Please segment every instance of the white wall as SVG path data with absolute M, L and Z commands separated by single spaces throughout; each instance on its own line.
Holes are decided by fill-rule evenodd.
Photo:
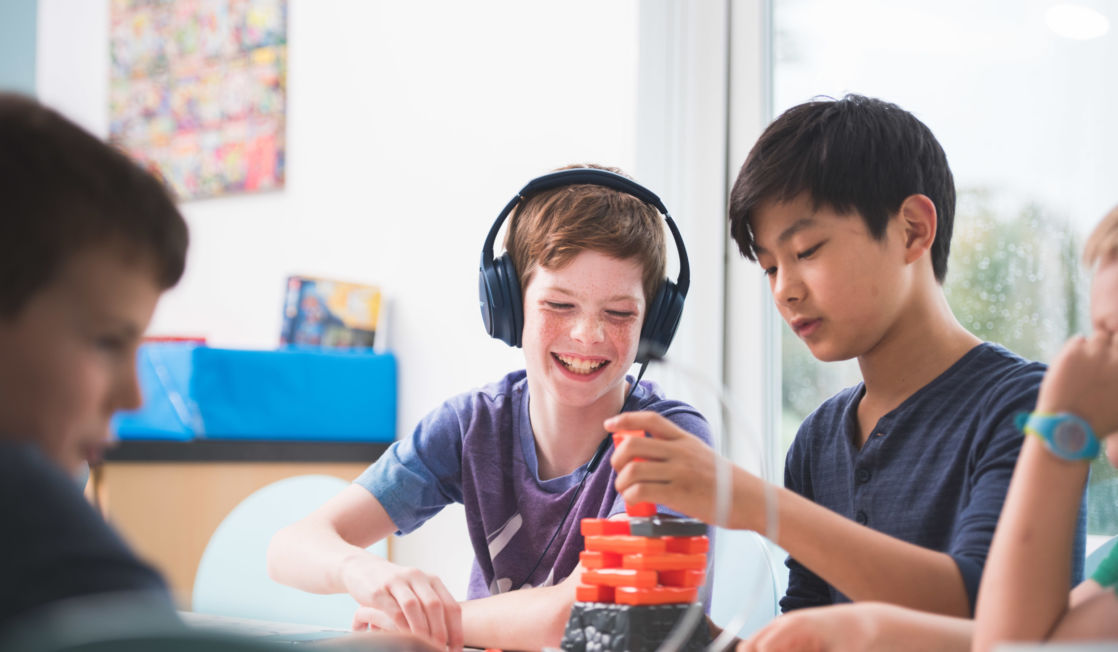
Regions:
M 285 277 L 294 272 L 381 284 L 393 306 L 389 345 L 400 362 L 399 434 L 406 435 L 424 414 L 447 396 L 492 380 L 522 363 L 520 354 L 485 335 L 477 307 L 477 273 L 481 241 L 499 210 L 529 178 L 567 162 L 590 161 L 618 165 L 659 193 L 683 231 L 691 256 L 693 285 L 671 356 L 717 386 L 724 382 L 725 196 L 727 185 L 728 7 L 752 16 L 763 2 L 595 1 L 436 1 L 288 0 L 287 187 L 276 192 L 188 202 L 182 206 L 191 228 L 192 241 L 186 276 L 162 301 L 152 324 L 153 333 L 205 335 L 216 346 L 268 348 L 277 344 Z M 107 0 L 39 0 L 38 91 L 40 98 L 100 135 L 107 135 Z M 395 559 L 440 573 L 456 595 L 463 595 L 471 556 L 459 508 L 393 545 Z M 716 418 L 718 400 L 702 384 L 654 367 L 648 374 Z M 756 340 L 759 294 L 748 296 L 735 341 Z M 740 357 L 741 378 L 758 374 L 757 357 Z M 762 401 L 749 399 L 745 413 L 759 425 Z M 749 40 L 746 49 L 762 48 L 761 41 Z

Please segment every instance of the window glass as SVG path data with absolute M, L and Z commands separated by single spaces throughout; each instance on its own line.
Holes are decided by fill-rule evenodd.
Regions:
M 958 319 L 973 333 L 1034 360 L 1049 361 L 1069 335 L 1088 332 L 1088 278 L 1079 261 L 1083 240 L 1092 227 L 1117 201 L 1118 160 L 1107 151 L 1118 139 L 1118 123 L 1111 114 L 1118 101 L 1118 78 L 1112 73 L 1118 60 L 1118 4 L 1103 2 L 1056 3 L 1030 0 L 975 3 L 968 0 L 943 0 L 937 3 L 873 0 L 774 0 L 774 64 L 773 77 L 774 115 L 818 95 L 836 97 L 851 92 L 883 98 L 912 112 L 931 128 L 945 149 L 955 177 L 959 197 L 945 292 Z M 817 361 L 786 325 L 783 329 L 783 436 L 787 447 L 802 419 L 832 393 L 859 380 L 857 363 L 822 364 Z M 1118 534 L 1118 476 L 1102 457 L 1093 466 L 1089 489 L 1089 534 Z

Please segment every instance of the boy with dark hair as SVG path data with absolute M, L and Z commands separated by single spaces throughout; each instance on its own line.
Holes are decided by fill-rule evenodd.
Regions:
M 1019 424 L 1030 436 L 1025 439 L 990 550 L 974 620 L 932 614 L 881 603 L 846 604 L 798 611 L 775 620 L 737 648 L 738 652 L 760 652 L 790 649 L 888 651 L 897 649 L 947 651 L 988 650 L 1002 643 L 1052 641 L 1097 641 L 1118 639 L 1118 549 L 1114 547 L 1090 577 L 1068 593 L 1069 562 L 1078 532 L 1077 517 L 1090 460 L 1100 453 L 1100 441 L 1118 433 L 1118 410 L 1113 399 L 1118 393 L 1118 250 L 1118 211 L 1116 207 L 1096 227 L 1085 245 L 1084 262 L 1094 273 L 1091 296 L 1091 336 L 1071 338 L 1049 368 L 1040 389 L 1035 413 Z M 1112 465 L 1118 466 L 1118 447 L 1111 446 L 1105 451 Z
M 349 593 L 360 605 L 353 626 L 412 631 L 453 650 L 464 646 L 533 649 L 559 645 L 574 599 L 583 540 L 580 519 L 624 516 L 625 506 L 614 486 L 614 470 L 599 461 L 609 441 L 602 421 L 625 408 L 649 410 L 690 433 L 700 446 L 709 447 L 709 425 L 693 407 L 666 398 L 658 387 L 626 375 L 636 358 L 643 327 L 665 281 L 665 218 L 644 198 L 603 183 L 631 184 L 614 169 L 592 170 L 567 170 L 576 181 L 522 192 L 509 219 L 504 248 L 514 269 L 499 268 L 523 289 L 508 298 L 508 309 L 523 310 L 519 326 L 504 334 L 523 347 L 526 366 L 489 385 L 449 399 L 423 419 L 410 437 L 398 441 L 350 486 L 306 518 L 277 533 L 269 548 L 269 571 L 275 580 L 315 593 Z M 463 504 L 475 558 L 465 602 L 458 604 L 436 576 L 371 555 L 364 549 L 393 532 L 409 533 L 454 501 Z
M 857 359 L 864 381 L 829 398 L 803 422 L 786 459 L 785 490 L 775 488 L 780 546 L 789 552 L 789 587 L 780 605 L 784 611 L 851 600 L 875 600 L 943 614 L 969 616 L 973 609 L 988 549 L 1021 443 L 1013 417 L 1034 406 L 1044 367 L 976 337 L 957 323 L 940 286 L 946 274 L 955 199 L 953 179 L 943 151 L 929 129 L 907 111 L 880 100 L 852 95 L 836 100 L 812 101 L 788 110 L 764 131 L 742 167 L 730 197 L 730 229 L 743 255 L 762 264 L 781 316 L 820 361 Z M 628 501 L 652 501 L 708 521 L 713 517 L 713 453 L 691 445 L 680 429 L 649 414 L 625 414 L 606 421 L 607 429 L 644 429 L 652 438 L 628 438 L 613 455 L 619 490 Z M 764 482 L 742 469 L 735 469 L 730 527 L 766 532 Z M 1080 519 L 1074 548 L 1082 560 L 1084 522 Z
M 136 373 L 136 352 L 160 294 L 179 280 L 184 268 L 188 237 L 186 224 L 162 185 L 127 158 L 50 109 L 22 96 L 0 93 L 0 195 L 6 206 L 0 213 L 0 409 L 0 569 L 0 631 L 67 599 L 137 591 L 149 597 L 144 602 L 166 606 L 158 611 L 175 621 L 171 599 L 160 576 L 136 557 L 85 500 L 72 477 L 84 460 L 96 462 L 110 441 L 109 420 L 116 410 L 137 408 L 141 401 Z

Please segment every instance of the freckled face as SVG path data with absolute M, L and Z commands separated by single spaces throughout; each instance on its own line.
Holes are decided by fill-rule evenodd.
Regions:
M 138 408 L 141 402 L 136 373 L 136 352 L 161 292 L 149 267 L 137 262 L 123 262 L 114 248 L 94 248 L 73 256 L 49 285 L 39 290 L 12 319 L 0 318 L 0 438 L 36 442 L 53 461 L 73 473 L 83 460 L 97 461 L 110 441 L 109 420 L 117 410 Z
M 875 240 L 859 215 L 841 215 L 826 207 L 816 208 L 808 197 L 802 196 L 789 202 L 766 202 L 757 210 L 752 222 L 760 264 L 765 270 L 779 312 L 792 329 L 807 345 L 816 358 L 825 361 L 845 360 L 867 354 L 885 337 L 887 329 L 901 309 L 902 290 L 899 263 L 903 261 L 903 251 L 897 251 L 893 233 L 897 220 L 890 223 L 884 241 Z
M 524 325 L 522 342 L 533 396 L 541 392 L 559 405 L 584 408 L 606 401 L 620 405 L 624 390 L 624 376 L 634 361 L 645 309 L 641 266 L 633 259 L 620 260 L 594 251 L 584 251 L 560 269 L 537 268 L 533 272 L 524 291 Z

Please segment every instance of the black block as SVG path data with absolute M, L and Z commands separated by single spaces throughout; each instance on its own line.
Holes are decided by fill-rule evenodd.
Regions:
M 637 606 L 603 603 L 576 602 L 573 606 L 561 644 L 562 649 L 569 652 L 655 652 L 692 604 L 643 605 Z M 680 649 L 686 652 L 702 652 L 711 641 L 710 633 L 705 616 L 699 618 Z
M 630 535 L 648 537 L 686 537 L 707 535 L 707 525 L 703 522 L 695 519 L 660 516 L 655 516 L 644 518 L 629 518 Z

